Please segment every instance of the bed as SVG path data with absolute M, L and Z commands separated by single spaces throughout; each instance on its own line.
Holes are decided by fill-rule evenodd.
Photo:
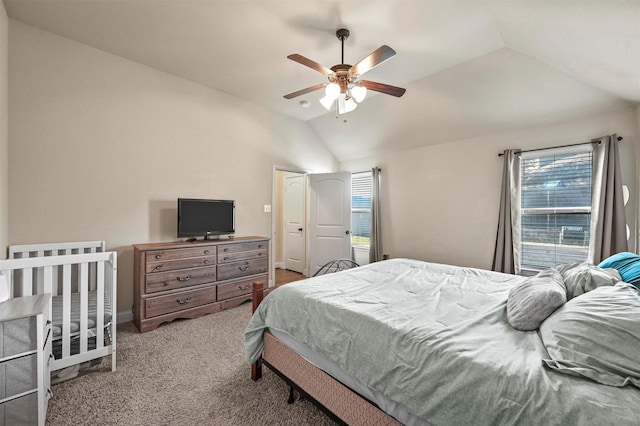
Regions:
M 115 372 L 116 364 L 116 322 L 113 316 L 116 308 L 117 280 L 117 256 L 115 252 L 105 252 L 105 241 L 86 241 L 80 242 L 15 245 L 9 247 L 9 259 L 0 261 L 0 273 L 9 283 L 10 297 L 26 296 L 47 293 L 53 294 L 50 300 L 50 309 L 52 325 L 52 351 L 55 357 L 50 364 L 50 370 L 54 372 L 72 367 L 76 367 L 83 363 L 107 356 L 111 356 L 111 369 Z
M 348 424 L 473 425 L 595 424 L 640 425 L 640 364 L 636 360 L 640 351 L 640 296 L 637 288 L 625 282 L 591 289 L 582 282 L 583 291 L 551 314 L 537 330 L 518 331 L 508 322 L 506 305 L 511 290 L 524 284 L 529 278 L 475 269 L 403 259 L 393 259 L 277 287 L 260 303 L 260 285 L 255 286 L 254 313 L 243 336 L 248 362 L 253 363 L 252 376 L 257 379 L 263 362 L 291 384 L 332 413 L 337 421 Z M 356 405 L 340 403 L 347 397 L 360 399 L 357 410 L 369 410 L 364 414 L 353 414 Z M 588 365 L 593 358 L 600 364 Z M 598 268 L 592 266 L 587 275 Z

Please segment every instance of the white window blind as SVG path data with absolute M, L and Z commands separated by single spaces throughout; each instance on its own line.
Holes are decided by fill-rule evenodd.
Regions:
M 521 157 L 521 231 L 522 245 L 521 268 L 525 270 L 540 270 L 564 263 L 581 262 L 587 260 L 590 232 L 592 173 L 593 168 L 591 146 L 587 145 L 580 149 L 545 151 L 540 151 L 536 157 L 530 153 Z
M 352 231 L 351 235 L 352 241 L 352 245 L 357 246 L 370 246 L 371 212 L 371 196 L 372 176 L 371 172 L 352 173 Z

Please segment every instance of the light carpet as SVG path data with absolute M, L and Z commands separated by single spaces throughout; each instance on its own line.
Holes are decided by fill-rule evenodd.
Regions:
M 104 369 L 52 386 L 53 397 L 49 402 L 47 425 L 240 425 L 336 425 L 331 419 L 305 399 L 287 405 L 288 386 L 268 368 L 264 367 L 264 377 L 258 382 L 252 381 L 241 340 L 242 332 L 250 317 L 250 305 L 246 304 L 239 307 L 191 320 L 179 320 L 163 325 L 151 332 L 139 334 L 131 322 L 120 326 L 117 331 L 117 372 L 110 372 L 110 358 L 103 359 Z

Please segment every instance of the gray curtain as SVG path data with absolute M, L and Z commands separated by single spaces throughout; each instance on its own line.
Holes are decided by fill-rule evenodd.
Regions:
M 371 224 L 370 239 L 369 262 L 372 263 L 383 259 L 381 228 L 380 213 L 380 176 L 381 170 L 375 166 L 372 170 L 371 206 Z
M 589 253 L 589 261 L 596 264 L 613 254 L 624 251 L 628 251 L 628 245 L 622 183 L 619 159 L 617 134 L 613 134 L 592 140 L 598 143 L 594 146 L 593 157 L 594 170 L 593 175 L 590 246 Z
M 521 244 L 520 235 L 520 160 L 519 156 L 520 150 L 505 150 L 503 156 L 504 160 L 497 234 L 492 266 L 492 270 L 495 271 L 515 274 L 520 272 L 520 248 Z

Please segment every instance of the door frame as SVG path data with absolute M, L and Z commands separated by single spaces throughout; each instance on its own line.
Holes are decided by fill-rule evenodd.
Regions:
M 283 207 L 278 204 L 276 198 L 276 176 L 277 172 L 286 172 L 299 173 L 305 175 L 305 176 L 313 172 L 310 170 L 306 170 L 290 166 L 273 165 L 272 174 L 272 189 L 271 204 L 272 208 L 271 217 L 271 255 L 269 256 L 270 262 L 269 267 L 270 275 L 273 277 L 272 286 L 275 286 L 275 260 L 277 247 L 276 230 L 276 209 L 280 209 Z M 305 213 L 304 224 L 305 228 L 306 228 L 309 214 Z M 307 204 L 307 200 L 305 200 L 305 205 Z M 306 181 L 305 177 L 305 185 L 307 185 Z M 305 251 L 306 249 L 306 242 L 305 244 Z M 305 272 L 306 270 L 306 264 L 305 266 Z

